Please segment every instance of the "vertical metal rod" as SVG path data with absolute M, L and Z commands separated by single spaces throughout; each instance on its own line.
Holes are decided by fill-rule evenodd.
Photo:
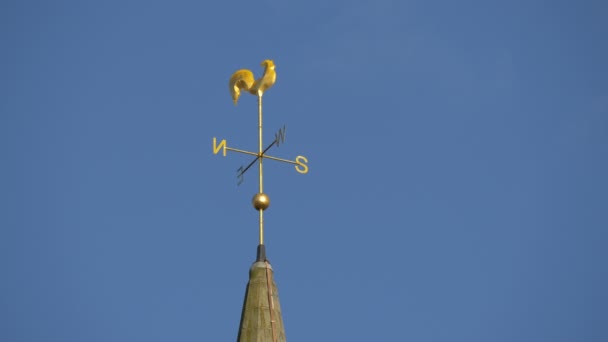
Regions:
M 259 159 L 259 192 L 263 194 L 263 174 L 262 159 L 261 157 L 263 152 L 262 131 L 262 96 L 261 92 L 258 96 L 258 137 L 259 147 L 258 151 Z
M 262 130 L 262 93 L 258 91 L 258 138 L 259 146 L 258 150 L 259 162 L 259 193 L 263 193 L 263 159 L 262 155 L 263 153 Z M 259 210 L 260 216 L 260 226 L 259 230 L 260 238 L 260 245 L 264 245 L 263 230 L 263 210 Z
M 264 244 L 264 240 L 263 238 L 264 234 L 263 223 L 263 210 L 259 210 L 259 214 L 260 228 L 260 243 L 258 244 L 262 245 Z

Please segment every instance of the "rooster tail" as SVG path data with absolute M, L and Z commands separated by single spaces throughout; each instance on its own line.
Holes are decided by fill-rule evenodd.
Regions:
M 242 69 L 235 72 L 230 78 L 229 87 L 234 104 L 237 105 L 238 100 L 240 96 L 241 90 L 249 91 L 254 86 L 255 82 L 253 73 L 249 70 L 246 69 Z

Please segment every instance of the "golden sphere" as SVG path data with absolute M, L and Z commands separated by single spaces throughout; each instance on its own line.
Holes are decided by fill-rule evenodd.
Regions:
M 259 211 L 260 210 L 264 210 L 268 208 L 270 204 L 270 201 L 269 196 L 264 193 L 257 193 L 257 194 L 253 196 L 252 203 L 255 209 Z

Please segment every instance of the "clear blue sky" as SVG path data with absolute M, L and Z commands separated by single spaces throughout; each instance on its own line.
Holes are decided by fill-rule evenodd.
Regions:
M 255 171 L 237 188 L 235 170 L 250 159 L 234 153 L 225 158 L 211 152 L 212 137 L 225 138 L 233 148 L 256 149 L 256 98 L 248 95 L 234 108 L 226 85 L 232 72 L 243 67 L 261 73 L 260 61 L 271 57 L 277 64 L 278 82 L 264 97 L 266 142 L 281 125 L 287 125 L 287 140 L 272 154 L 289 159 L 302 154 L 309 159 L 310 174 L 300 176 L 291 166 L 267 162 L 266 190 L 273 202 L 266 215 L 268 255 L 275 268 L 288 341 L 608 341 L 608 7 L 604 1 L 265 1 L 2 1 L 0 13 L 0 340 L 8 342 L 71 341 L 235 341 L 248 270 L 254 260 L 257 241 L 257 214 L 249 202 L 256 189 Z

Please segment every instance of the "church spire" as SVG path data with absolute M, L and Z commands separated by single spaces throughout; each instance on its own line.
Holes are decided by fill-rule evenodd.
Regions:
M 249 272 L 249 280 L 245 294 L 237 342 L 285 342 L 286 340 L 277 287 L 273 277 L 273 271 L 271 265 L 266 261 L 256 261 L 252 266 Z

